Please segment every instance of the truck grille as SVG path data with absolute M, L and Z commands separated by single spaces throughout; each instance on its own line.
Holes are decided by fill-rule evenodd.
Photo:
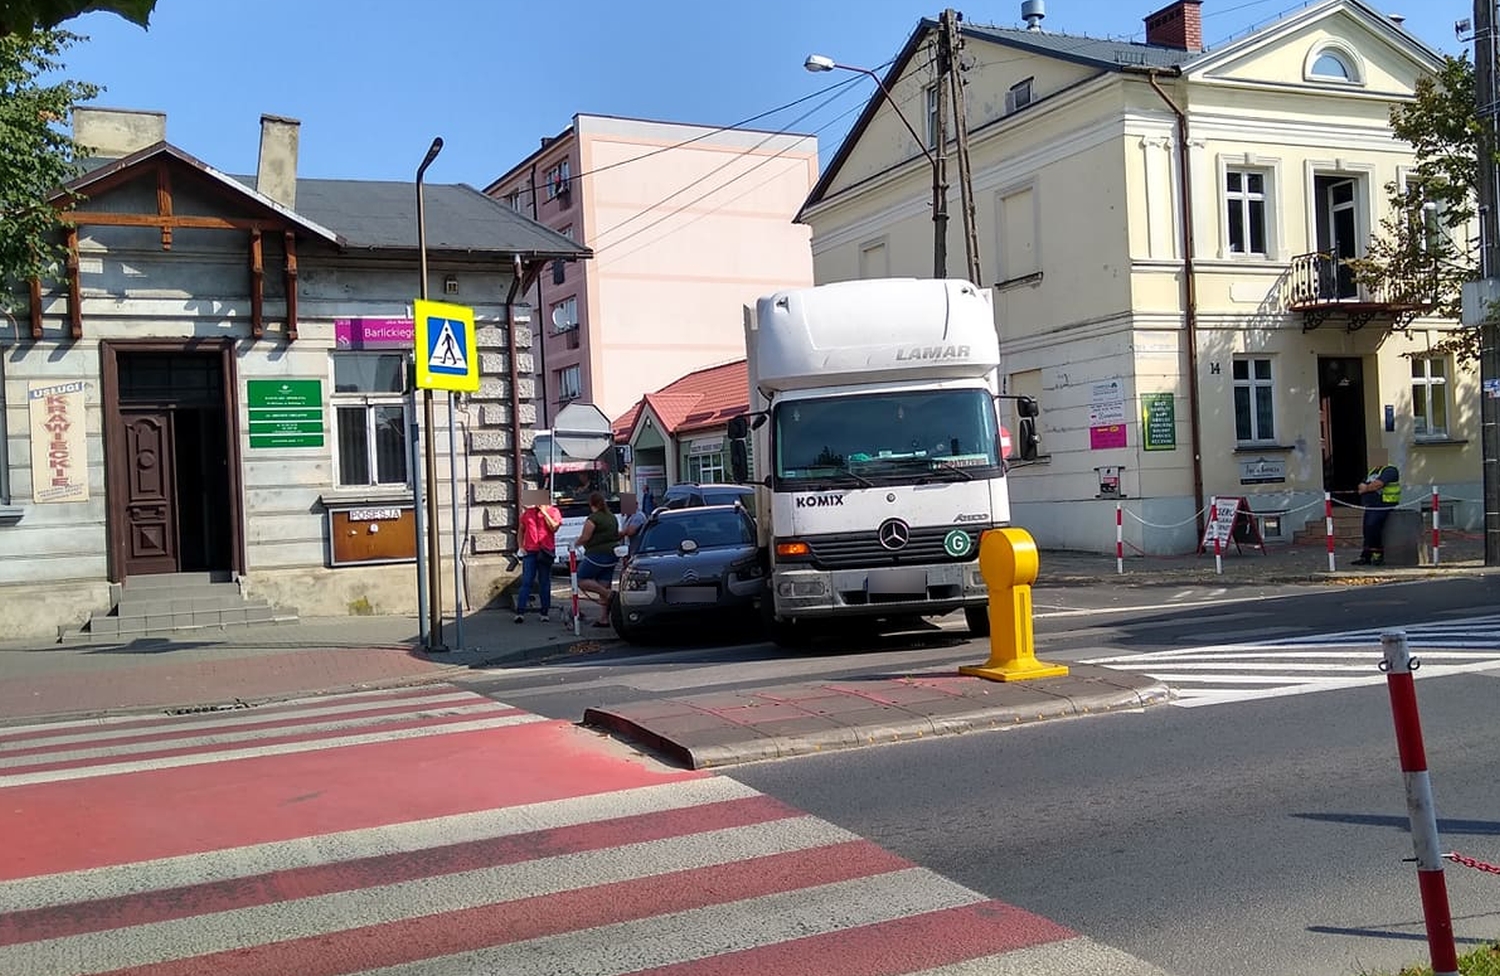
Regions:
M 871 568 L 946 562 L 974 562 L 977 558 L 979 537 L 983 527 L 951 526 L 911 527 L 908 545 L 894 552 L 882 546 L 874 530 L 856 533 L 842 533 L 802 538 L 812 549 L 812 565 L 825 570 Z M 944 538 L 956 527 L 969 535 L 971 545 L 967 555 L 956 559 L 948 555 L 944 548 Z

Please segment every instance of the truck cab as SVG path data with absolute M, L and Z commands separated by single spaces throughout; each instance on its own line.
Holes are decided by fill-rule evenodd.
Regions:
M 777 641 L 797 644 L 819 625 L 856 617 L 873 621 L 944 615 L 962 609 L 972 633 L 988 633 L 987 589 L 978 567 L 979 537 L 985 530 L 1010 524 L 1010 505 L 998 409 L 1000 356 L 988 293 L 964 281 L 890 279 L 849 282 L 775 293 L 745 311 L 751 412 L 731 429 L 734 466 L 745 469 L 753 436 L 759 528 L 771 570 L 763 617 Z M 1020 454 L 1034 453 L 1033 401 L 1021 405 Z

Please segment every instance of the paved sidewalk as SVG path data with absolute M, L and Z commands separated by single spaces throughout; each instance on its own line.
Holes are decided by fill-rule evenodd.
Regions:
M 559 617 L 568 604 L 565 584 L 556 591 L 553 622 L 543 625 L 531 614 L 523 625 L 513 624 L 511 610 L 482 610 L 465 617 L 463 651 L 429 655 L 418 650 L 418 620 L 408 616 L 309 618 L 294 624 L 185 632 L 177 637 L 67 645 L 0 641 L 0 724 L 49 715 L 92 715 L 110 711 L 204 707 L 318 692 L 382 687 L 436 681 L 476 666 L 597 652 L 615 641 L 614 632 L 585 626 L 577 638 Z M 1473 535 L 1446 535 L 1439 567 L 1365 569 L 1347 564 L 1357 553 L 1339 552 L 1336 573 L 1328 573 L 1326 550 L 1320 546 L 1271 545 L 1265 553 L 1249 549 L 1224 555 L 1221 575 L 1212 556 L 1126 557 L 1121 575 L 1112 554 L 1042 551 L 1038 586 L 1145 586 L 1195 583 L 1227 587 L 1284 584 L 1316 586 L 1373 585 L 1394 580 L 1484 571 L 1481 539 Z M 445 622 L 445 638 L 456 642 L 452 619 Z

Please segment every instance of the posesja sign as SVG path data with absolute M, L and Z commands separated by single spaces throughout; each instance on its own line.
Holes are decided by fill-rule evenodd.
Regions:
M 33 502 L 37 504 L 86 501 L 89 497 L 86 428 L 86 383 L 81 380 L 63 383 L 28 383 L 28 400 L 32 461 Z

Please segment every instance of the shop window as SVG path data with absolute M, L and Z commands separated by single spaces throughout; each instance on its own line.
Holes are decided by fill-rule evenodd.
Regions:
M 407 356 L 396 352 L 351 352 L 332 354 L 333 384 L 332 405 L 336 450 L 336 483 L 342 487 L 375 486 L 405 486 L 408 481 L 407 448 Z
M 723 483 L 727 480 L 724 454 L 722 450 L 717 452 L 693 455 L 687 458 L 688 480 L 699 483 Z
M 1411 361 L 1412 397 L 1415 437 L 1439 439 L 1448 437 L 1448 400 L 1447 363 L 1443 357 L 1414 357 Z
M 1236 358 L 1233 363 L 1233 397 L 1237 442 L 1241 444 L 1263 444 L 1275 441 L 1274 410 L 1274 389 L 1272 379 L 1272 361 L 1268 358 Z

